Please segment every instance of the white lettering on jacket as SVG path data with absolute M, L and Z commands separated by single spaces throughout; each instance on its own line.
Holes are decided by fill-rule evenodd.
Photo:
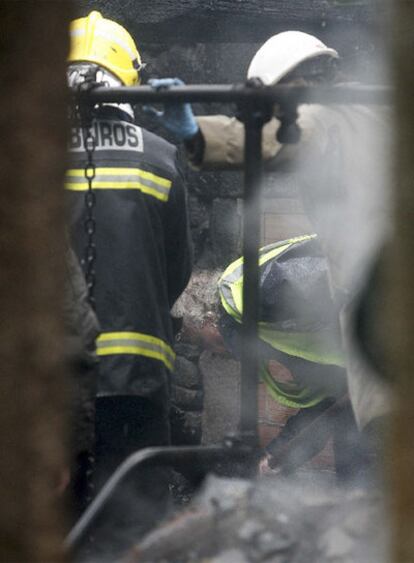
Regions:
M 144 148 L 142 129 L 135 125 L 129 123 L 114 121 L 95 121 L 92 125 L 92 134 L 96 142 L 95 151 L 114 150 L 123 150 L 134 151 L 142 153 Z M 72 152 L 79 152 L 84 151 L 82 129 L 77 127 L 71 127 L 70 132 L 69 145 L 68 150 Z

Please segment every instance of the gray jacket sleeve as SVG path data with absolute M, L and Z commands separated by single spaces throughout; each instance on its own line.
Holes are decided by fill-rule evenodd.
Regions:
M 87 297 L 87 289 L 85 280 L 76 256 L 71 248 L 68 248 L 66 255 L 66 265 L 67 269 L 66 284 L 64 299 L 64 319 L 66 331 L 66 348 L 69 361 L 91 363 L 95 363 L 96 359 L 95 348 L 95 340 L 99 333 L 99 324 L 95 313 L 89 303 Z

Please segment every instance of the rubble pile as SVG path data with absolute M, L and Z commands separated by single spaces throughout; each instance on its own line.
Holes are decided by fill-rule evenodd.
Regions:
M 253 482 L 244 480 L 210 477 L 201 493 L 194 500 L 189 509 L 170 522 L 150 533 L 133 550 L 125 560 L 129 563 L 188 563 L 192 562 L 211 563 L 381 563 L 386 562 L 387 544 L 386 533 L 379 531 L 388 529 L 381 524 L 384 516 L 383 501 L 378 491 L 355 488 L 347 491 L 337 489 L 332 483 L 322 482 L 306 475 L 293 481 L 273 477 Z

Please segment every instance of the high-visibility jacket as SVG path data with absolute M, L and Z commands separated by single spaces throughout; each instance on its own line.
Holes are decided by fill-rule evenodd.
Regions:
M 260 339 L 273 349 L 281 352 L 287 357 L 300 358 L 310 363 L 343 367 L 344 361 L 337 323 L 337 319 L 329 293 L 326 261 L 320 253 L 315 235 L 305 235 L 265 246 L 259 251 L 260 291 L 261 289 L 258 334 Z M 294 383 L 282 383 L 275 380 L 263 363 L 261 370 L 261 377 L 271 395 L 279 402 L 287 406 L 300 408 L 313 406 L 327 396 L 317 390 Z M 238 323 L 242 323 L 243 259 L 239 258 L 224 271 L 219 281 L 219 292 L 223 308 Z
M 92 213 L 96 223 L 95 241 L 96 247 L 94 298 L 102 332 L 97 340 L 97 352 L 100 357 L 99 394 L 141 394 L 142 365 L 150 366 L 151 375 L 160 370 L 172 371 L 175 359 L 170 309 L 187 284 L 191 271 L 191 253 L 185 188 L 177 164 L 177 152 L 175 147 L 159 137 L 128 121 L 128 116 L 117 108 L 106 107 L 91 124 L 96 145 L 93 156 L 96 171 L 92 186 L 97 199 Z M 65 187 L 68 193 L 70 210 L 70 228 L 74 248 L 82 264 L 87 244 L 84 222 L 86 215 L 85 196 L 88 186 L 84 173 L 86 160 L 81 129 L 74 126 L 71 131 L 70 144 L 70 167 L 67 171 Z
M 348 306 L 365 283 L 373 262 L 388 235 L 390 220 L 390 175 L 389 156 L 393 150 L 392 106 L 339 104 L 303 104 L 298 107 L 298 124 L 301 130 L 299 143 L 281 145 L 275 137 L 281 123 L 275 116 L 263 127 L 263 155 L 267 170 L 286 173 L 295 180 L 292 184 L 300 190 L 306 214 L 319 237 L 325 255 L 329 263 L 329 279 L 337 305 Z M 197 116 L 200 131 L 195 141 L 189 144 L 189 156 L 197 168 L 226 170 L 240 168 L 243 161 L 245 136 L 243 124 L 235 118 L 222 115 Z M 343 309 L 341 316 L 342 331 L 349 361 L 347 372 L 351 400 L 358 424 L 362 428 L 375 418 L 382 416 L 390 410 L 390 392 L 383 379 L 375 375 L 360 356 L 352 336 L 350 310 Z

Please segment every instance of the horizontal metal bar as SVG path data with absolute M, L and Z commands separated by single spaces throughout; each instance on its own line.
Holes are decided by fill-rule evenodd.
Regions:
M 206 103 L 239 103 L 254 99 L 258 101 L 277 103 L 287 105 L 307 103 L 328 104 L 392 104 L 393 90 L 390 86 L 364 85 L 345 85 L 309 87 L 288 85 L 253 87 L 242 84 L 234 85 L 201 85 L 173 86 L 166 89 L 155 90 L 149 86 L 123 87 L 96 87 L 89 91 L 74 94 L 76 100 L 85 99 L 94 104 L 103 103 L 127 103 L 136 104 L 173 102 Z
M 185 470 L 204 476 L 219 462 L 231 462 L 240 461 L 245 463 L 253 459 L 254 451 L 243 444 L 234 443 L 230 440 L 222 446 L 166 447 L 159 447 L 147 448 L 130 455 L 116 470 L 67 536 L 64 545 L 66 549 L 75 550 L 82 541 L 117 490 L 123 481 L 138 469 L 146 466 L 157 467 L 161 466 L 172 467 L 178 471 L 186 474 Z

